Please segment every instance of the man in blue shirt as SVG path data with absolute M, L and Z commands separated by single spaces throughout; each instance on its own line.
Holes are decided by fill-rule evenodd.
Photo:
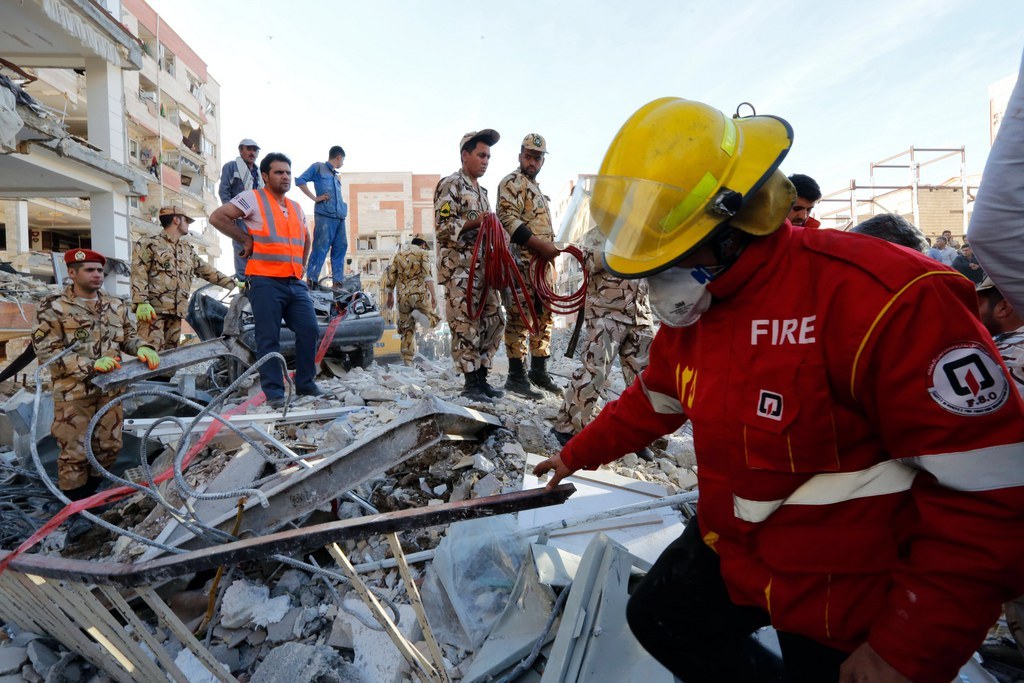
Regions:
M 312 247 L 307 264 L 307 277 L 311 287 L 315 287 L 319 281 L 320 273 L 328 252 L 330 250 L 332 275 L 337 286 L 343 282 L 347 238 L 345 224 L 348 208 L 341 195 L 341 186 L 337 171 L 344 163 L 345 153 L 342 147 L 336 145 L 330 148 L 328 162 L 315 162 L 294 181 L 300 190 L 315 203 L 314 215 L 315 223 Z M 311 180 L 314 186 L 315 196 L 306 186 Z

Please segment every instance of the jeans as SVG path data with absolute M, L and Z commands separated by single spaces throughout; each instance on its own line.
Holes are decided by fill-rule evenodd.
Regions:
M 312 246 L 307 265 L 307 277 L 315 281 L 320 280 L 320 272 L 330 250 L 332 277 L 337 284 L 344 280 L 345 258 L 348 244 L 346 230 L 345 219 L 315 214 L 315 223 Z
M 697 518 L 688 522 L 683 534 L 665 550 L 631 595 L 627 608 L 627 619 L 631 630 L 645 649 L 676 676 L 687 683 L 715 682 L 828 683 L 838 681 L 839 668 L 849 653 L 828 647 L 798 634 L 777 632 L 783 663 L 751 635 L 770 623 L 769 615 L 761 608 L 735 605 L 731 600 L 721 576 L 718 555 L 702 542 Z
M 248 276 L 248 295 L 254 316 L 257 357 L 261 358 L 268 353 L 279 352 L 281 322 L 295 334 L 295 385 L 297 391 L 309 391 L 315 388 L 316 365 L 315 356 L 319 329 L 312 302 L 306 284 L 295 277 Z M 283 368 L 277 362 L 268 362 L 261 366 L 259 372 L 262 389 L 268 400 L 284 397 Z

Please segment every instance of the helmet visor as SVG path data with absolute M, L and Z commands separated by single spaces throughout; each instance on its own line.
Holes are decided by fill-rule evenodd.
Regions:
M 588 246 L 603 253 L 605 264 L 611 272 L 624 277 L 642 277 L 658 271 L 696 247 L 715 227 L 729 218 L 729 214 L 711 207 L 720 206 L 711 195 L 719 192 L 718 182 L 709 175 L 692 190 L 631 177 L 591 175 L 581 177 L 574 190 L 556 241 Z

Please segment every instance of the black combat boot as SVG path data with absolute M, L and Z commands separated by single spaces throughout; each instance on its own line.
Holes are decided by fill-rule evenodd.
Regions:
M 499 398 L 504 396 L 504 391 L 487 383 L 488 368 L 481 367 L 476 371 L 480 387 L 490 398 Z
M 539 399 L 543 398 L 543 394 L 533 389 L 527 375 L 523 359 L 517 358 L 509 358 L 509 367 L 508 376 L 505 385 L 506 390 L 531 399 Z
M 494 402 L 488 394 L 481 386 L 478 371 L 465 372 L 465 387 L 460 394 L 473 400 L 488 403 Z
M 97 477 L 89 476 L 86 483 L 78 487 L 61 492 L 70 500 L 75 501 L 90 497 L 96 493 L 103 481 L 103 477 Z
M 533 356 L 531 359 L 531 366 L 528 377 L 533 384 L 547 391 L 560 396 L 563 394 L 563 389 L 554 382 L 546 370 L 546 363 L 549 357 L 543 357 Z

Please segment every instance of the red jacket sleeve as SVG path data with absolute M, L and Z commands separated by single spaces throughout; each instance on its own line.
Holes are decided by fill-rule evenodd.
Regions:
M 625 390 L 618 400 L 608 403 L 595 419 L 567 444 L 561 452 L 562 462 L 572 469 L 594 469 L 599 465 L 608 463 L 648 445 L 657 438 L 675 431 L 687 420 L 671 380 L 675 373 L 671 368 L 679 352 L 680 335 L 687 331 L 662 326 L 652 342 L 649 353 L 649 364 L 639 378 Z
M 911 489 L 918 519 L 907 535 L 907 553 L 894 569 L 886 607 L 869 634 L 869 643 L 887 662 L 913 681 L 949 681 L 980 642 L 997 617 L 1001 603 L 1024 593 L 1024 426 L 1024 407 L 988 334 L 976 318 L 976 298 L 971 284 L 957 275 L 941 273 L 925 275 L 903 290 L 880 315 L 861 348 L 850 389 L 876 426 L 891 457 L 918 471 Z

